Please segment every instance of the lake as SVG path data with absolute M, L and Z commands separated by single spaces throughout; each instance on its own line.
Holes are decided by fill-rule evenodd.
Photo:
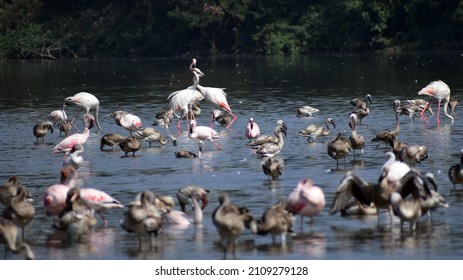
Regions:
M 129 134 L 108 115 L 115 110 L 128 111 L 140 117 L 145 127 L 152 126 L 156 113 L 168 105 L 167 95 L 191 85 L 192 75 L 188 68 L 191 59 L 80 60 L 72 61 L 4 61 L 0 63 L 0 123 L 1 181 L 17 175 L 33 194 L 36 217 L 26 229 L 26 242 L 30 244 L 37 259 L 109 260 L 162 259 L 221 259 L 223 255 L 217 232 L 212 223 L 211 213 L 218 205 L 218 195 L 227 192 L 232 202 L 247 207 L 256 218 L 283 196 L 287 197 L 301 179 L 310 178 L 324 190 L 326 207 L 314 220 L 313 231 L 309 229 L 309 219 L 305 217 L 303 232 L 300 228 L 300 217 L 296 216 L 293 236 L 289 236 L 285 247 L 278 240 L 274 245 L 270 236 L 256 236 L 246 229 L 237 242 L 236 258 L 253 260 L 298 259 L 330 260 L 347 259 L 461 259 L 463 252 L 462 186 L 453 187 L 447 175 L 448 168 L 459 161 L 463 140 L 463 123 L 459 107 L 454 114 L 454 124 L 442 115 L 439 127 L 434 114 L 427 125 L 418 115 L 415 122 L 409 122 L 408 117 L 401 116 L 399 139 L 405 143 L 427 145 L 430 156 L 416 167 L 420 170 L 433 173 L 439 186 L 439 190 L 451 207 L 435 210 L 431 222 L 422 217 L 415 231 L 410 231 L 407 224 L 401 233 L 398 217 L 390 225 L 386 214 L 380 215 L 379 226 L 376 217 L 346 218 L 328 213 L 335 191 L 346 171 L 351 170 L 370 183 L 377 181 L 388 150 L 369 141 L 381 130 L 396 127 L 392 101 L 418 98 L 417 92 L 433 80 L 441 79 L 451 87 L 452 97 L 460 99 L 463 87 L 460 71 L 463 67 L 463 57 L 460 53 L 414 54 L 372 54 L 275 57 L 198 58 L 197 66 L 205 73 L 200 85 L 225 88 L 230 106 L 237 118 L 230 128 L 214 124 L 221 137 L 217 141 L 222 151 L 206 140 L 202 157 L 193 159 L 177 159 L 173 152 L 183 149 L 198 152 L 198 141 L 188 138 L 184 120 L 179 133 L 176 118 L 169 131 L 178 141 L 178 146 L 145 143 L 135 157 L 121 157 L 125 154 L 117 146 L 114 152 L 100 151 L 100 139 L 105 133 Z M 46 135 L 45 142 L 37 144 L 31 128 L 37 123 L 46 120 L 50 112 L 61 108 L 64 98 L 82 91 L 91 93 L 99 99 L 101 131 L 93 128 L 84 147 L 84 164 L 78 169 L 81 186 L 99 188 L 127 205 L 140 192 L 148 189 L 158 194 L 175 196 L 175 192 L 183 186 L 193 184 L 210 190 L 209 205 L 205 208 L 203 226 L 183 229 L 166 227 L 151 249 L 146 242 L 139 249 L 137 237 L 124 231 L 119 225 L 126 208 L 107 212 L 108 225 L 103 225 L 98 217 L 98 227 L 81 242 L 67 243 L 65 233 L 52 229 L 53 219 L 45 214 L 42 197 L 47 186 L 58 182 L 64 154 L 51 154 L 52 147 L 62 139 L 58 131 Z M 278 119 L 286 121 L 288 131 L 284 146 L 278 157 L 284 160 L 285 166 L 279 181 L 272 181 L 261 171 L 262 160 L 249 145 L 243 132 L 250 116 L 260 125 L 262 134 L 271 134 Z M 328 156 L 326 145 L 339 131 L 349 136 L 348 116 L 354 107 L 347 102 L 353 98 L 364 98 L 367 93 L 373 96 L 370 112 L 357 130 L 367 140 L 363 161 L 348 156 L 345 168 L 342 159 L 338 170 L 335 160 Z M 328 116 L 336 120 L 336 127 L 330 134 L 311 143 L 295 133 L 309 124 L 322 124 Z M 296 118 L 296 109 L 303 105 L 310 105 L 321 110 L 310 117 Z M 211 106 L 202 100 L 202 113 L 197 119 L 199 124 L 209 126 Z M 72 118 L 81 108 L 70 105 L 65 111 Z M 24 256 L 9 254 L 7 259 L 22 259 Z M 437 100 L 432 100 L 433 111 L 437 113 Z M 75 125 L 83 128 L 79 117 Z M 165 137 L 166 128 L 158 127 Z

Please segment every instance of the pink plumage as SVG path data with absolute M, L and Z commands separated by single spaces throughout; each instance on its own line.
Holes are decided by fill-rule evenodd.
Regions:
M 290 212 L 294 214 L 299 214 L 301 217 L 301 232 L 303 225 L 303 217 L 306 216 L 311 218 L 310 226 L 312 231 L 313 217 L 321 212 L 325 205 L 325 199 L 324 194 L 321 188 L 313 185 L 313 180 L 305 178 L 301 180 L 298 184 L 296 188 L 289 194 L 287 203 L 287 207 Z
M 220 151 L 221 147 L 218 144 L 213 141 L 213 139 L 219 138 L 217 131 L 209 127 L 203 126 L 198 126 L 197 127 L 195 119 L 190 121 L 190 126 L 189 133 L 188 135 L 190 139 L 196 139 L 200 140 L 199 143 L 199 155 L 201 155 L 202 151 L 202 144 L 204 140 L 208 140 L 211 141 Z
M 451 92 L 449 86 L 441 80 L 437 80 L 430 83 L 425 87 L 421 89 L 418 93 L 418 95 L 425 95 L 433 97 L 438 99 L 438 105 L 437 124 L 440 124 L 440 106 L 443 99 L 444 102 L 444 114 L 449 118 L 450 118 L 452 123 L 454 122 L 454 118 L 447 112 L 448 105 L 450 100 L 450 94 Z M 426 106 L 419 115 L 428 123 L 428 121 L 425 117 L 423 112 L 427 110 Z
M 52 149 L 52 153 L 57 153 L 62 152 L 67 153 L 71 151 L 72 147 L 76 144 L 81 144 L 83 145 L 87 140 L 89 136 L 90 132 L 90 128 L 92 128 L 93 127 L 94 119 L 92 115 L 88 114 L 87 113 L 84 117 L 85 128 L 83 132 L 81 133 L 76 133 L 69 136 L 65 138 L 61 141 Z M 88 117 L 88 121 L 86 120 Z
M 71 166 L 64 166 L 61 170 L 61 179 L 59 184 L 54 184 L 49 186 L 44 194 L 43 199 L 44 206 L 48 215 L 59 216 L 65 208 L 65 204 L 67 193 L 72 187 L 74 187 L 77 180 L 77 171 Z M 81 197 L 90 202 L 99 203 L 98 207 L 100 210 L 114 208 L 119 208 L 123 207 L 121 203 L 106 193 L 100 190 L 92 188 L 81 188 Z
M 248 124 L 246 125 L 245 132 L 246 137 L 251 141 L 251 139 L 258 138 L 256 137 L 260 136 L 260 129 L 259 125 L 255 122 L 254 121 L 253 117 L 250 117 Z

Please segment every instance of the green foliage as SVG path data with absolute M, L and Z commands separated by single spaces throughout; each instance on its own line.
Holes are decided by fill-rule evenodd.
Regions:
M 0 57 L 25 59 L 34 58 L 89 57 L 149 57 L 193 55 L 246 54 L 304 54 L 312 52 L 351 52 L 377 50 L 391 48 L 440 50 L 438 49 L 457 49 L 463 47 L 463 5 L 457 0 L 288 0 L 142 0 L 121 1 L 99 0 L 12 0 L 0 2 Z

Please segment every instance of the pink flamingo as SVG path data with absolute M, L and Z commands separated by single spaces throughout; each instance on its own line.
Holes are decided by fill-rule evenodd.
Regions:
M 61 110 L 55 110 L 49 113 L 49 118 L 54 124 L 55 125 L 59 123 L 63 123 L 63 122 L 67 121 L 67 115 L 65 111 L 65 107 L 67 106 L 67 102 L 64 102 Z M 78 132 L 79 130 L 72 122 L 71 124 Z
M 101 130 L 102 130 L 100 125 L 99 122 L 99 100 L 93 95 L 89 93 L 85 92 L 80 92 L 72 96 L 65 98 L 65 102 L 69 104 L 75 104 L 81 107 L 82 108 L 76 115 L 71 122 L 71 124 L 73 123 L 76 118 L 80 113 L 83 109 L 85 109 L 87 114 L 89 114 L 90 109 L 95 109 L 96 113 L 96 123 L 100 131 Z
M 431 96 L 438 99 L 438 105 L 437 124 L 440 125 L 440 109 L 441 101 L 444 100 L 444 114 L 449 118 L 450 118 L 452 123 L 454 122 L 454 118 L 448 114 L 447 110 L 450 99 L 450 89 L 447 84 L 440 80 L 438 80 L 430 83 L 425 87 L 418 92 L 418 95 L 426 95 Z M 425 118 L 424 113 L 430 105 L 429 102 L 428 106 L 421 111 L 420 116 L 428 123 L 430 122 Z
M 43 203 L 47 214 L 53 216 L 57 216 L 61 214 L 65 208 L 67 194 L 69 190 L 75 186 L 78 177 L 77 172 L 72 166 L 68 165 L 61 168 L 61 179 L 59 184 L 54 184 L 47 187 L 43 197 Z M 81 188 L 81 197 L 90 203 L 96 212 L 98 212 L 106 225 L 107 221 L 102 212 L 107 209 L 118 208 L 122 208 L 123 206 L 120 202 L 101 190 L 90 188 Z
M 193 84 L 187 88 L 182 90 L 171 93 L 168 97 L 170 110 L 173 112 L 182 111 L 177 127 L 180 132 L 180 126 L 181 120 L 184 114 L 186 117 L 187 125 L 189 124 L 188 120 L 189 110 L 190 112 L 190 107 L 204 98 L 202 94 L 197 90 L 195 84 Z M 190 70 L 198 75 L 204 75 L 199 69 L 192 67 L 195 66 L 196 61 L 194 58 L 190 66 Z M 195 117 L 192 115 L 193 119 Z
M 93 128 L 94 118 L 91 114 L 86 114 L 84 117 L 84 121 L 85 127 L 84 131 L 81 133 L 76 133 L 65 138 L 52 149 L 52 153 L 57 153 L 62 152 L 67 153 L 71 151 L 72 147 L 76 144 L 84 144 L 87 140 L 89 136 L 90 132 L 90 128 Z
M 313 185 L 313 180 L 306 178 L 299 181 L 297 186 L 289 195 L 287 203 L 287 207 L 290 212 L 294 214 L 299 214 L 301 217 L 301 232 L 303 228 L 303 216 L 307 216 L 311 218 L 310 227 L 312 232 L 313 224 L 313 217 L 322 211 L 325 205 L 325 197 L 323 192 L 321 188 Z
M 143 127 L 143 126 L 140 118 L 137 116 L 133 114 L 129 113 L 125 111 L 116 111 L 110 114 L 110 116 L 114 118 L 117 125 L 118 125 L 124 128 L 129 131 L 131 136 L 133 131 L 138 131 L 144 128 Z
M 217 131 L 209 127 L 205 126 L 198 126 L 197 127 L 195 119 L 190 121 L 190 126 L 189 133 L 188 135 L 190 139 L 199 139 L 199 156 L 201 156 L 202 152 L 202 145 L 204 140 L 208 140 L 211 141 L 220 151 L 221 147 L 218 144 L 213 141 L 213 139 L 219 138 Z
M 254 121 L 253 117 L 250 117 L 249 121 L 245 129 L 245 134 L 247 138 L 251 141 L 251 139 L 258 138 L 256 137 L 260 136 L 260 128 L 258 124 L 254 122 Z
M 227 128 L 231 126 L 231 125 L 236 119 L 236 115 L 233 114 L 227 100 L 227 94 L 225 93 L 223 88 L 208 87 L 204 87 L 199 84 L 199 78 L 205 75 L 196 67 L 196 59 L 193 59 L 192 66 L 191 64 L 190 69 L 193 73 L 195 75 L 194 80 L 194 85 L 197 90 L 203 95 L 205 100 L 215 109 L 222 109 L 229 113 L 233 117 L 232 121 L 228 124 Z M 211 123 L 211 128 L 214 119 L 212 114 Z

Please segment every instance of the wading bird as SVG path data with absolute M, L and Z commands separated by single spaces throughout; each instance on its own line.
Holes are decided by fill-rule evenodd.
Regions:
M 85 92 L 81 92 L 77 93 L 73 96 L 68 97 L 63 100 L 69 104 L 74 104 L 79 106 L 82 108 L 73 119 L 74 120 L 70 120 L 72 125 L 74 121 L 81 111 L 85 109 L 87 114 L 89 114 L 91 109 L 95 109 L 96 123 L 99 130 L 103 130 L 102 129 L 99 123 L 99 100 L 93 95 L 89 93 Z

